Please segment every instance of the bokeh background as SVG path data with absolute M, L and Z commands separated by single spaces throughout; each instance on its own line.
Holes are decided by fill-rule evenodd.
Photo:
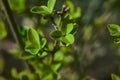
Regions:
M 62 69 L 58 72 L 62 75 L 62 80 L 107 80 L 111 80 L 111 74 L 114 73 L 118 75 L 120 75 L 120 48 L 119 44 L 115 44 L 109 34 L 107 27 L 107 25 L 112 23 L 120 25 L 120 0 L 71 0 L 76 7 L 80 7 L 81 9 L 81 16 L 78 22 L 79 22 L 79 27 L 77 32 L 75 36 L 75 42 L 74 44 L 70 46 L 71 51 L 69 55 L 67 55 L 67 57 L 68 63 L 64 64 Z M 48 40 L 51 41 L 50 37 L 48 35 L 49 33 L 53 28 L 50 22 L 51 21 L 44 20 L 40 15 L 34 14 L 30 12 L 30 9 L 34 6 L 46 5 L 47 1 L 48 0 L 8 0 L 12 13 L 13 19 L 18 26 L 27 27 L 25 28 L 32 27 L 40 27 L 43 31 Z M 23 71 L 22 70 L 27 68 L 28 66 L 24 60 L 17 59 L 13 57 L 10 53 L 11 50 L 17 48 L 16 46 L 15 39 L 13 36 L 13 32 L 11 31 L 9 23 L 3 9 L 4 6 L 1 3 L 0 8 L 0 27 L 5 25 L 5 29 L 0 28 L 0 33 L 2 29 L 3 30 L 7 30 L 6 34 L 4 34 L 8 36 L 3 39 L 0 39 L 0 80 L 7 80 L 7 78 L 10 74 L 10 70 L 14 67 L 19 71 Z M 55 9 L 59 11 L 61 8 L 65 0 L 57 0 L 56 4 Z M 80 77 L 84 77 L 82 78 L 80 79 Z

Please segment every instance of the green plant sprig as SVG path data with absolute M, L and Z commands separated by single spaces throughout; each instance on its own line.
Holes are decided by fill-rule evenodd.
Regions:
M 30 73 L 30 75 L 34 76 L 39 75 L 39 78 L 42 80 L 58 80 L 60 79 L 60 75 L 58 73 L 59 69 L 60 70 L 62 63 L 64 59 L 64 51 L 63 51 L 60 49 L 64 46 L 66 47 L 74 43 L 75 39 L 74 36 L 77 30 L 78 25 L 77 24 L 77 20 L 80 16 L 80 8 L 74 9 L 75 8 L 72 3 L 73 2 L 67 1 L 66 1 L 61 10 L 62 11 L 55 11 L 54 8 L 56 1 L 57 0 L 48 0 L 47 5 L 45 6 L 36 6 L 31 8 L 31 12 L 37 14 L 38 14 L 47 19 L 51 21 L 51 23 L 54 28 L 54 30 L 49 33 L 50 38 L 54 40 L 55 43 L 51 45 L 49 43 L 46 38 L 42 35 L 41 35 L 39 31 L 33 28 L 32 27 L 27 30 L 27 35 L 25 43 L 25 48 L 26 54 L 25 54 L 21 57 L 26 60 L 32 67 L 35 71 L 36 74 L 35 75 Z M 55 20 L 56 16 L 60 16 L 59 17 L 60 22 L 57 25 Z M 24 76 L 25 76 L 29 78 L 31 77 L 27 75 L 25 71 Z M 19 73 L 18 75 L 20 75 Z

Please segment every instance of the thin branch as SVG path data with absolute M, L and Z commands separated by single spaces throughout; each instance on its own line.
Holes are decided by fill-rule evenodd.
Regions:
M 51 17 L 51 21 L 53 26 L 55 29 L 56 30 L 58 30 L 58 27 L 56 23 L 55 22 L 53 17 Z
M 8 3 L 8 0 L 0 0 L 0 2 L 3 8 L 4 13 L 10 28 L 13 36 L 17 44 L 19 44 L 19 45 L 22 50 L 24 45 L 22 40 L 23 39 L 21 39 L 17 29 L 17 26 L 13 18 L 12 13 L 10 7 Z

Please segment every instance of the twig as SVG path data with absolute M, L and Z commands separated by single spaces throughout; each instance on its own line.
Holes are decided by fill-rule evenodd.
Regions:
M 55 22 L 53 17 L 51 17 L 52 24 L 56 31 L 57 29 L 58 31 L 58 27 Z

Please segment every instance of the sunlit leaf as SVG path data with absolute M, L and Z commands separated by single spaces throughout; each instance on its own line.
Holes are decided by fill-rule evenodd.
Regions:
M 57 0 L 48 0 L 48 1 L 47 5 L 51 13 L 53 11 L 56 1 Z
M 62 36 L 62 32 L 58 30 L 56 30 L 50 33 L 51 38 L 56 39 L 54 40 L 59 40 Z
M 52 64 L 52 66 L 51 66 L 53 71 L 55 72 L 58 71 L 61 66 L 61 63 L 55 63 L 57 64 Z
M 73 3 L 67 0 L 66 3 L 66 4 L 70 9 L 70 13 L 73 13 L 74 11 L 74 7 Z
M 120 77 L 115 74 L 113 74 L 111 75 L 112 79 L 113 80 L 120 80 Z
M 48 53 L 46 52 L 42 52 L 42 54 L 38 54 L 39 57 L 43 57 L 47 56 Z
M 40 43 L 39 36 L 37 32 L 34 28 L 29 28 L 27 35 L 27 39 L 31 42 L 40 44 L 38 43 Z
M 52 73 L 50 73 L 45 76 L 43 76 L 45 77 L 41 79 L 44 80 L 53 80 L 53 76 Z
M 67 35 L 61 39 L 64 45 L 65 43 L 67 47 L 69 45 L 73 43 L 74 43 L 74 36 L 71 34 L 69 34 Z
M 15 68 L 14 67 L 11 71 L 11 73 L 12 77 L 18 79 L 19 77 L 17 72 Z
M 39 36 L 37 32 L 37 30 L 36 32 L 33 28 L 29 28 L 28 32 L 27 33 L 27 39 L 26 43 L 25 50 L 26 51 L 32 54 L 37 54 L 41 48 Z
M 32 6 L 31 12 L 33 13 L 40 14 L 44 16 L 50 15 L 51 14 L 49 8 L 45 6 L 34 6 L 33 8 Z
M 111 36 L 120 36 L 120 26 L 115 24 L 110 24 L 108 25 L 108 29 L 109 31 Z
M 114 38 L 113 36 L 113 39 L 114 43 L 119 44 L 120 44 L 120 37 L 116 38 L 118 37 Z
M 72 18 L 75 19 L 80 17 L 81 15 L 81 9 L 78 7 L 74 13 L 72 14 Z
M 44 38 L 42 38 L 41 43 L 41 48 L 44 48 L 47 42 L 48 41 Z
M 67 25 L 67 29 L 66 34 L 68 34 L 72 31 L 74 27 L 72 23 L 68 24 Z
M 7 32 L 5 26 L 6 25 L 2 22 L 0 22 L 0 39 L 2 39 L 6 37 L 7 36 Z
M 72 2 L 68 1 L 66 1 L 66 5 L 71 9 L 69 10 L 70 12 L 69 11 L 70 15 L 69 13 L 70 19 L 75 19 L 80 17 L 81 15 L 81 10 L 78 6 L 78 8 L 75 8 Z
M 28 41 L 26 42 L 25 51 L 35 55 L 36 54 L 38 53 L 41 48 L 40 49 L 40 45 L 32 43 Z
M 59 51 L 55 53 L 54 57 L 54 61 L 62 61 L 64 58 L 64 54 L 60 51 Z
M 74 26 L 71 32 L 69 33 L 71 34 L 75 34 L 77 32 L 78 28 L 78 24 L 74 24 Z

